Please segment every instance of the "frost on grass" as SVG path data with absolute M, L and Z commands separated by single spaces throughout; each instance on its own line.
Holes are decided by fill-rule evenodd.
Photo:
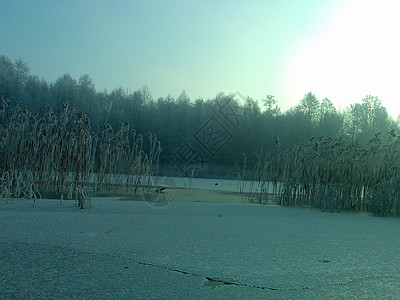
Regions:
M 116 131 L 108 124 L 103 124 L 102 129 L 99 135 L 92 132 L 90 122 L 87 116 L 80 111 L 75 113 L 67 104 L 59 115 L 54 113 L 50 107 L 45 115 L 32 114 L 24 105 L 16 105 L 11 107 L 7 101 L 1 98 L 0 105 L 0 175 L 0 196 L 9 203 L 11 197 L 26 197 L 33 200 L 33 206 L 43 193 L 58 193 L 61 199 L 60 204 L 66 198 L 71 199 L 75 196 L 80 208 L 90 206 L 89 190 L 93 193 L 110 192 L 117 193 L 136 193 L 144 189 L 146 183 L 144 179 L 149 178 L 157 172 L 161 146 L 156 136 L 149 132 L 146 138 L 131 129 L 127 121 Z

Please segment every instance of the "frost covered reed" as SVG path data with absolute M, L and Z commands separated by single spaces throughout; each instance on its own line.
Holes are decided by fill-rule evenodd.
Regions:
M 128 123 L 123 123 L 120 129 L 115 133 L 109 124 L 104 124 L 100 136 L 92 132 L 90 122 L 87 116 L 80 111 L 75 113 L 66 104 L 60 115 L 56 115 L 50 107 L 45 115 L 40 117 L 36 114 L 32 114 L 24 105 L 9 106 L 7 101 L 0 97 L 0 175 L 0 196 L 9 200 L 11 196 L 19 197 L 26 196 L 35 202 L 43 193 L 58 192 L 64 200 L 64 193 L 69 199 L 74 193 L 80 195 L 78 201 L 81 208 L 87 207 L 89 197 L 88 190 L 99 193 L 103 191 L 124 192 L 136 192 L 139 187 L 144 185 L 145 178 L 149 178 L 157 172 L 159 156 L 162 149 L 156 136 L 149 133 L 148 138 L 149 149 L 145 152 L 143 137 L 130 128 Z
M 269 153 L 264 153 L 262 149 L 260 152 L 255 154 L 257 161 L 253 171 L 253 177 L 250 183 L 250 192 L 248 200 L 251 202 L 264 203 L 269 203 L 271 198 L 273 194 L 269 189 L 274 185 L 273 178 L 273 169 L 275 165 L 275 160 L 271 158 Z
M 379 133 L 364 146 L 356 141 L 347 141 L 343 138 L 314 138 L 300 145 L 289 149 L 281 155 L 279 179 L 281 183 L 278 190 L 278 204 L 292 206 L 306 206 L 332 212 L 345 210 L 364 211 L 380 216 L 389 215 L 400 215 L 400 136 L 396 136 L 395 132 L 391 131 L 381 138 Z

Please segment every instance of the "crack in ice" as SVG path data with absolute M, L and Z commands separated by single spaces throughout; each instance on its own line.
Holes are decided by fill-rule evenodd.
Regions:
M 141 265 L 149 266 L 166 270 L 186 275 L 190 275 L 206 279 L 209 282 L 219 283 L 221 285 L 231 285 L 259 289 L 263 290 L 280 291 L 286 291 L 307 290 L 322 287 L 350 284 L 358 280 L 365 280 L 377 278 L 392 277 L 399 277 L 400 279 L 400 274 L 384 275 L 369 275 L 361 277 L 355 278 L 350 278 L 346 280 L 334 282 L 323 284 L 319 284 L 307 286 L 289 287 L 277 288 L 268 286 L 254 285 L 253 284 L 231 281 L 224 279 L 201 275 L 193 272 L 190 272 L 168 267 L 155 264 L 138 261 L 134 261 Z

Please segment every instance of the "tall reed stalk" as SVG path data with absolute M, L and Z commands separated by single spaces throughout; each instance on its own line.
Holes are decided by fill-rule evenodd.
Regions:
M 337 138 L 314 138 L 298 146 L 292 147 L 282 154 L 282 162 L 280 166 L 280 179 L 281 183 L 278 193 L 278 203 L 282 205 L 297 206 L 307 206 L 316 208 L 326 211 L 340 211 L 345 210 L 366 211 L 380 216 L 393 214 L 400 215 L 400 139 L 392 130 L 386 137 L 380 138 L 379 134 L 366 145 L 362 145 L 356 141 L 346 141 L 343 137 Z
M 103 124 L 100 136 L 92 132 L 90 122 L 87 116 L 80 111 L 75 112 L 65 105 L 61 114 L 57 116 L 50 107 L 45 115 L 41 117 L 28 111 L 26 107 L 20 104 L 10 107 L 7 101 L 0 96 L 0 172 L 2 176 L 0 184 L 0 196 L 9 200 L 11 195 L 18 197 L 23 195 L 34 200 L 41 197 L 41 193 L 58 192 L 63 200 L 65 193 L 68 198 L 73 195 L 74 191 L 80 195 L 79 207 L 84 208 L 88 202 L 81 199 L 89 199 L 88 189 L 98 193 L 106 191 L 121 192 L 136 192 L 139 186 L 145 186 L 144 178 L 150 178 L 157 173 L 160 154 L 162 150 L 160 143 L 155 135 L 148 133 L 148 139 L 149 149 L 147 153 L 143 148 L 143 137 L 130 128 L 126 121 L 115 134 L 109 124 Z

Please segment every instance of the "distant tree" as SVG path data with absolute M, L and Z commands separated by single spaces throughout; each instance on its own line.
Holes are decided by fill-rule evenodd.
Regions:
M 343 118 L 337 111 L 333 104 L 328 98 L 324 98 L 321 102 L 320 106 L 319 117 L 319 121 L 317 133 L 318 136 L 327 136 L 334 137 L 340 135 L 342 131 L 343 122 Z
M 104 91 L 100 92 L 96 92 L 96 102 L 101 111 L 101 114 L 100 125 L 103 123 L 110 123 L 109 119 L 112 107 L 111 99 L 110 99 L 109 95 L 105 89 Z
M 162 97 L 157 100 L 157 106 L 159 111 L 159 115 L 162 119 L 160 130 L 155 133 L 159 136 L 160 140 L 163 144 L 163 151 L 161 155 L 167 160 L 174 150 L 179 146 L 181 146 L 177 144 L 180 142 L 179 137 L 173 122 L 176 105 L 176 102 L 173 96 L 168 95 L 167 97 L 163 98 Z
M 94 83 L 93 83 L 91 78 L 86 74 L 80 77 L 78 81 L 77 89 L 76 106 L 80 109 L 87 112 L 88 111 L 93 108 L 94 103 L 96 94 L 96 91 Z
M 133 107 L 130 111 L 131 117 L 131 123 L 134 127 L 134 128 L 140 132 L 147 130 L 145 127 L 144 122 L 146 122 L 146 120 L 144 120 L 144 107 L 146 103 L 145 102 L 145 95 L 141 92 L 143 91 L 138 90 L 133 93 L 134 94 L 128 95 L 129 103 L 130 101 L 129 106 Z
M 384 132 L 385 133 L 395 127 L 394 122 L 390 119 L 386 109 L 383 107 L 381 102 L 378 97 L 367 95 L 362 101 L 362 103 L 353 104 L 347 109 L 345 117 L 345 128 L 347 133 L 352 139 L 356 139 L 362 142 L 366 142 L 374 137 L 374 135 L 380 132 Z
M 337 113 L 337 111 L 332 102 L 328 98 L 324 98 L 321 102 L 320 107 L 320 116 L 321 118 L 325 116 L 327 114 L 333 114 Z
M 16 78 L 16 72 L 15 67 L 11 60 L 5 56 L 0 56 L 0 93 L 4 98 L 14 100 L 16 97 L 16 86 L 15 82 Z
M 359 138 L 362 131 L 365 126 L 364 127 L 363 113 L 363 109 L 361 104 L 359 103 L 354 103 L 356 104 L 352 104 L 346 109 L 345 114 L 345 131 L 348 136 L 353 140 L 355 140 Z
M 71 107 L 76 107 L 78 103 L 77 104 L 78 96 L 78 86 L 76 80 L 72 78 L 70 74 L 65 74 L 58 78 L 51 88 L 52 94 L 54 101 L 53 110 L 57 113 L 61 113 L 64 104 L 68 104 Z
M 36 76 L 30 76 L 27 80 L 25 86 L 25 94 L 26 96 L 25 103 L 31 111 L 36 111 L 39 107 L 40 100 L 42 96 L 42 91 L 40 79 Z
M 181 134 L 185 139 L 189 136 L 188 135 L 189 130 L 188 129 L 191 111 L 190 113 L 191 106 L 191 102 L 190 99 L 186 93 L 184 89 L 177 99 L 177 108 L 175 112 L 175 116 L 176 120 L 180 125 L 178 131 L 179 129 Z
M 17 60 L 16 60 L 14 64 L 15 70 L 15 88 L 17 92 L 18 96 L 20 96 L 23 91 L 23 86 L 29 77 L 30 71 L 30 70 L 26 62 L 24 62 L 21 58 Z
M 342 135 L 343 131 L 343 117 L 341 114 L 337 113 L 327 113 L 320 119 L 317 130 L 317 135 L 319 136 L 332 137 L 336 137 Z
M 30 110 L 35 112 L 44 113 L 47 111 L 47 106 L 53 104 L 50 101 L 50 95 L 49 84 L 44 79 L 40 80 L 37 75 L 30 75 L 26 81 L 24 87 L 24 102 Z
M 310 92 L 309 91 L 300 101 L 300 103 L 296 108 L 305 114 L 310 122 L 314 123 L 317 121 L 319 113 L 320 104 L 318 100 L 315 95 Z
M 298 107 L 287 110 L 282 117 L 281 129 L 280 127 L 279 131 L 282 134 L 278 135 L 283 148 L 289 147 L 295 144 L 298 144 L 310 138 L 315 135 L 315 131 L 316 129 L 311 122 L 308 114 L 303 111 L 298 109 Z
M 127 92 L 121 87 L 113 90 L 107 97 L 107 101 L 109 106 L 110 106 L 110 110 L 109 114 L 108 121 L 114 129 L 118 129 L 122 121 L 128 121 L 133 127 L 132 123 L 133 119 L 132 114 L 133 108 L 132 101 L 128 101 L 127 96 Z
M 194 107 L 194 121 L 196 124 L 200 124 L 205 118 L 204 117 L 204 99 L 200 98 L 199 98 L 195 100 Z
M 260 109 L 258 101 L 255 100 L 249 97 L 246 98 L 245 108 L 249 116 L 253 116 L 257 115 L 261 113 L 261 109 Z
M 86 74 L 83 75 L 79 77 L 78 84 L 79 92 L 80 96 L 85 97 L 89 96 L 89 97 L 93 96 L 96 92 L 95 86 L 91 78 Z
M 147 85 L 145 85 L 145 87 L 144 85 L 140 91 L 142 95 L 143 100 L 145 103 L 149 103 L 149 102 L 153 101 L 153 98 L 149 89 Z
M 370 129 L 374 134 L 378 132 L 385 132 L 391 129 L 390 127 L 392 124 L 386 109 L 382 104 L 380 99 L 375 96 L 368 95 L 362 100 L 362 104 L 364 108 L 368 113 L 365 114 L 368 116 L 368 125 Z
M 100 128 L 100 122 L 102 118 L 102 110 L 99 103 L 97 101 L 95 85 L 89 75 L 85 74 L 80 77 L 78 81 L 76 94 L 75 107 L 77 110 L 81 110 L 87 114 L 91 121 L 91 125 L 94 131 L 98 131 Z
M 277 102 L 275 99 L 275 96 L 271 95 L 267 95 L 267 97 L 266 99 L 262 99 L 263 104 L 265 108 L 265 113 L 270 115 L 274 117 L 278 116 L 281 112 L 280 108 L 278 107 Z

